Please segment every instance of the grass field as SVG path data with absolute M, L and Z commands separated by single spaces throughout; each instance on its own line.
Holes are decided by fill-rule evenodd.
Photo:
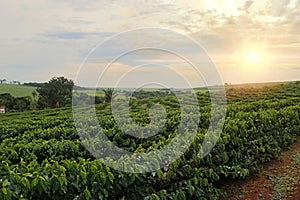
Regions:
M 88 95 L 93 96 L 95 93 L 96 96 L 103 97 L 104 95 L 105 94 L 101 91 L 97 91 L 96 94 L 94 90 L 78 90 L 78 92 L 82 93 L 86 93 Z
M 17 97 L 32 96 L 32 92 L 37 88 L 33 87 L 20 85 L 8 84 L 0 84 L 0 94 L 6 93 L 10 93 L 12 96 Z

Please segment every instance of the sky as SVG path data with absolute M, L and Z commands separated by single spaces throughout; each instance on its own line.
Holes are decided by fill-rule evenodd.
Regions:
M 177 86 L 182 84 L 176 77 L 180 77 L 193 85 L 208 83 L 214 77 L 202 75 L 201 70 L 210 66 L 202 65 L 199 75 L 194 71 L 192 65 L 178 55 L 159 50 L 152 51 L 144 50 L 136 50 L 136 47 L 148 46 L 153 40 L 158 46 L 157 39 L 149 34 L 140 34 L 133 30 L 147 28 L 153 28 L 167 30 L 175 34 L 160 34 L 160 43 L 168 43 L 168 48 L 177 50 L 188 57 L 193 54 L 193 59 L 200 53 L 192 50 L 192 44 L 186 44 L 187 39 L 196 43 L 203 49 L 198 59 L 199 63 L 203 62 L 202 56 L 204 51 L 218 72 L 218 77 L 225 83 L 240 83 L 286 81 L 300 80 L 300 0 L 189 0 L 125 0 L 121 1 L 111 0 L 92 1 L 82 0 L 30 0 L 24 1 L 12 0 L 2 2 L 0 9 L 1 16 L 0 21 L 1 28 L 0 35 L 0 66 L 1 72 L 0 79 L 15 80 L 23 82 L 44 82 L 55 76 L 63 76 L 75 80 L 79 85 L 88 86 L 101 85 L 108 86 L 122 80 L 138 80 L 136 84 L 141 84 L 141 80 L 159 82 L 158 77 L 162 80 L 170 80 L 162 83 L 171 86 Z M 128 31 L 134 33 L 124 40 L 118 35 Z M 106 65 L 114 60 L 110 68 L 104 71 Z M 132 47 L 131 52 L 124 54 L 128 47 Z M 93 49 L 95 53 L 87 58 Z M 134 83 L 124 83 L 127 87 Z

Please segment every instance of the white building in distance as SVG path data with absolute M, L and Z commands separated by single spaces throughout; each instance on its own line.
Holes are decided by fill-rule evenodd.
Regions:
M 0 114 L 4 114 L 5 112 L 5 108 L 7 107 L 3 106 L 0 106 Z

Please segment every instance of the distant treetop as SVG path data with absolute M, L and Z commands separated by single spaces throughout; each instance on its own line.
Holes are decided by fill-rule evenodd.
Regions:
M 34 82 L 30 82 L 28 83 L 24 83 L 22 84 L 26 86 L 39 87 L 37 88 L 43 87 L 45 83 L 38 83 Z

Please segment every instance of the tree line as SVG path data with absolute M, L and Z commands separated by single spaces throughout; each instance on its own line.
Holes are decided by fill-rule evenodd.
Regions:
M 8 111 L 22 111 L 30 109 L 31 104 L 31 100 L 32 101 L 30 96 L 22 97 L 17 97 L 17 98 L 12 96 L 12 95 L 8 93 L 3 93 L 5 94 L 0 94 L 0 105 L 4 105 Z
M 0 105 L 6 106 L 7 111 L 21 111 L 33 109 L 58 108 L 62 107 L 71 106 L 72 102 L 73 89 L 82 89 L 81 87 L 75 86 L 73 80 L 62 77 L 53 77 L 49 82 L 43 83 L 25 83 L 22 85 L 33 86 L 38 88 L 32 92 L 32 96 L 22 97 L 17 98 L 8 93 L 0 94 Z M 85 93 L 73 93 L 77 100 L 83 100 L 89 104 L 107 102 L 111 102 L 115 96 L 114 89 L 109 88 L 103 90 L 105 97 L 91 96 Z

